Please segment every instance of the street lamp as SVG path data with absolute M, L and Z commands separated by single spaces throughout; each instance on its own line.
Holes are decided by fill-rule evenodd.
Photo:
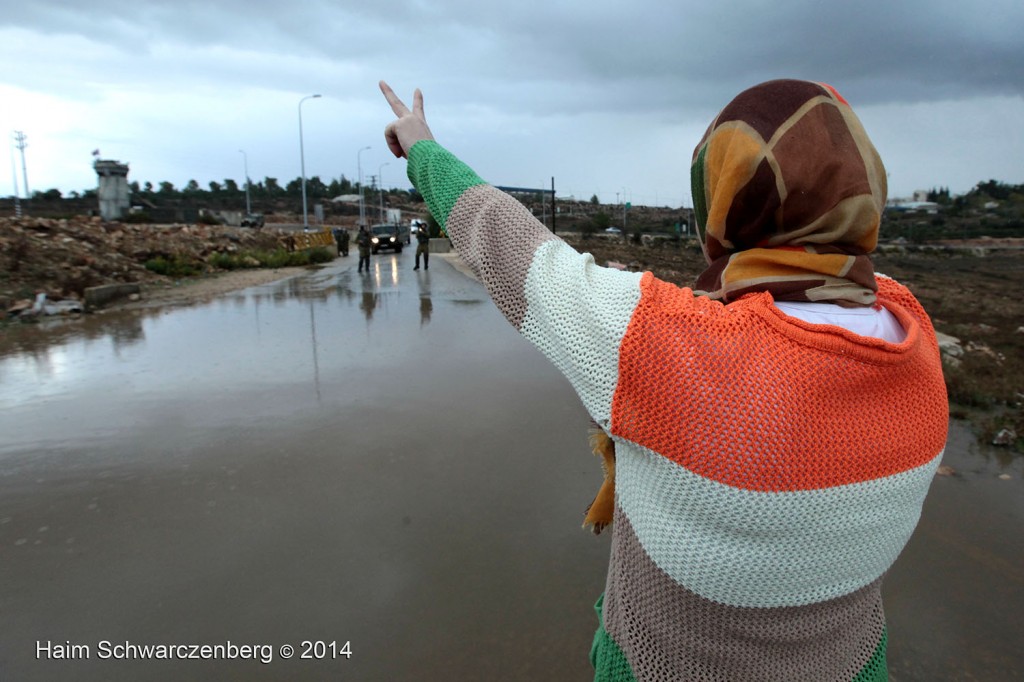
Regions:
M 627 209 L 631 207 L 631 203 L 627 199 L 626 187 L 622 187 L 623 213 L 623 233 L 625 236 L 627 229 Z
M 300 150 L 301 176 L 302 192 L 303 214 L 303 223 L 304 229 L 308 229 L 308 220 L 306 190 L 306 181 L 304 165 L 304 152 L 302 122 L 302 104 L 305 100 L 313 98 L 320 98 L 321 94 L 314 94 L 301 98 L 298 104 L 299 131 L 300 139 Z
M 381 172 L 383 167 L 390 164 L 386 162 L 379 166 L 378 173 L 377 177 L 380 184 L 380 207 L 381 223 L 386 222 L 385 218 L 383 201 L 384 185 Z
M 243 149 L 238 151 L 243 155 L 244 163 L 246 186 L 245 184 L 246 200 L 246 211 L 247 217 L 251 214 L 250 191 L 250 184 L 247 166 L 247 154 Z
M 369 145 L 357 151 L 357 168 L 359 188 L 360 198 L 360 202 L 359 206 L 360 210 L 360 215 L 359 222 L 360 226 L 365 226 L 365 214 L 363 192 L 364 194 L 363 186 L 363 182 L 361 170 L 361 153 L 372 148 Z

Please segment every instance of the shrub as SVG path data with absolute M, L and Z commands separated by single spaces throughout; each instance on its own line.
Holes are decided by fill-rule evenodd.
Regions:
M 218 252 L 211 255 L 206 261 L 214 267 L 226 270 L 233 270 L 246 267 L 241 256 Z
M 334 260 L 335 256 L 331 251 L 323 247 L 318 247 L 309 251 L 309 261 L 312 263 L 319 263 L 330 262 Z
M 310 264 L 310 252 L 305 250 L 288 253 L 288 258 L 284 265 L 288 266 L 304 266 Z
M 290 258 L 293 255 L 284 249 L 278 249 L 272 252 L 256 254 L 256 257 L 265 267 L 274 268 L 288 267 Z
M 158 274 L 173 277 L 181 277 L 192 276 L 202 273 L 202 268 L 199 264 L 174 255 L 171 259 L 167 259 L 162 256 L 157 257 L 147 260 L 144 265 L 147 269 Z

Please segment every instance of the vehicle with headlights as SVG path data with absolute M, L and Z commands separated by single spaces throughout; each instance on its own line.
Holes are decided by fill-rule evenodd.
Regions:
M 372 226 L 370 230 L 371 234 L 371 252 L 375 254 L 382 250 L 388 249 L 392 250 L 396 253 L 401 253 L 404 245 L 411 242 L 411 233 L 409 227 L 398 224 L 378 224 Z

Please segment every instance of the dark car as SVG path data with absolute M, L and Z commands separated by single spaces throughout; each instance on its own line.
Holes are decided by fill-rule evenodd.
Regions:
M 264 218 L 263 214 L 254 214 L 250 213 L 244 215 L 241 220 L 240 225 L 242 227 L 247 227 L 262 228 L 264 225 Z
M 390 249 L 397 253 L 401 253 L 404 245 L 410 242 L 411 238 L 409 228 L 394 224 L 380 224 L 371 226 L 371 251 L 375 254 L 384 249 Z

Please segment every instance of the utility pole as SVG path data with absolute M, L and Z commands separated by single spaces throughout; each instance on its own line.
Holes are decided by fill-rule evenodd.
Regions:
M 542 206 L 542 217 L 541 221 L 546 227 L 546 217 L 547 219 L 546 211 L 546 207 L 545 194 L 547 193 L 542 190 L 539 192 Z
M 364 227 L 366 223 L 365 218 L 364 192 L 361 167 L 361 153 L 372 148 L 370 146 L 366 146 L 357 151 L 357 171 L 359 187 L 359 194 L 360 198 L 359 203 L 359 225 Z
M 246 184 L 245 183 L 246 203 L 246 219 L 252 213 L 251 209 L 250 194 L 250 183 L 247 165 L 247 154 L 243 149 L 238 151 L 243 155 L 245 176 Z
M 20 150 L 21 154 L 22 167 L 24 184 L 25 198 L 29 200 L 30 196 L 29 185 L 27 179 L 27 173 L 25 160 L 26 136 L 22 131 L 14 131 L 15 146 Z
M 377 176 L 370 174 L 369 177 L 369 182 L 371 186 L 371 202 L 372 200 L 372 193 L 376 191 L 377 187 Z
M 622 195 L 623 203 L 623 234 L 626 235 L 627 225 L 627 209 L 631 207 L 631 202 L 627 201 L 626 188 L 623 187 Z
M 303 216 L 303 230 L 309 230 L 308 220 L 305 171 L 304 164 L 304 150 L 302 120 L 302 103 L 309 99 L 316 98 L 320 98 L 321 94 L 313 94 L 300 99 L 298 105 L 299 134 L 300 138 L 300 158 L 302 178 L 302 194 Z
M 378 178 L 380 186 L 379 196 L 380 208 L 380 222 L 383 223 L 387 222 L 385 217 L 383 196 L 384 198 L 384 185 L 382 175 L 382 168 L 390 164 L 386 162 L 379 166 L 378 171 Z
M 556 223 L 555 192 L 555 181 L 553 175 L 551 178 L 552 214 L 552 234 L 556 234 Z
M 18 183 L 16 169 L 16 164 L 13 144 L 10 149 L 11 155 L 12 176 L 14 188 L 14 195 L 15 217 L 18 218 L 22 217 L 22 212 L 21 208 Z

